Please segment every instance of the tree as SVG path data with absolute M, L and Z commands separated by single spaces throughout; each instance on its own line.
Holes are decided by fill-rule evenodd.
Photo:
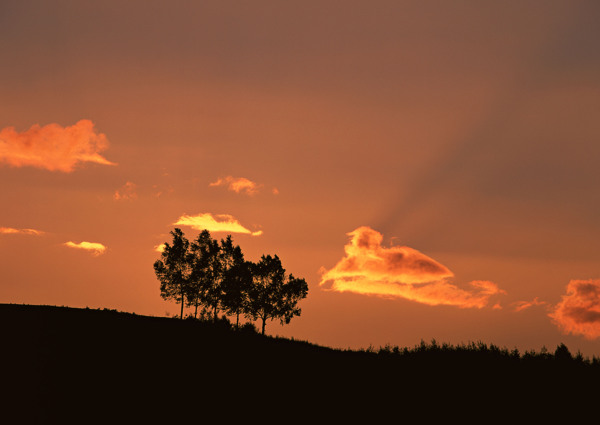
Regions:
M 220 248 L 217 241 L 211 237 L 209 231 L 205 229 L 198 236 L 196 240 L 192 242 L 190 250 L 191 252 L 190 260 L 192 289 L 194 294 L 193 299 L 195 310 L 195 317 L 197 317 L 197 311 L 199 304 L 203 304 L 207 309 L 212 310 L 213 319 L 216 320 L 219 307 L 221 303 L 221 290 L 220 286 L 222 269 L 220 254 Z
M 306 298 L 308 291 L 308 285 L 304 278 L 295 278 L 291 273 L 282 288 L 280 296 L 280 319 L 282 324 L 289 324 L 292 318 L 301 314 L 301 309 L 297 305 L 300 300 Z
M 250 262 L 245 261 L 241 250 L 239 246 L 233 246 L 230 235 L 225 241 L 221 240 L 221 249 L 223 262 L 224 266 L 223 270 L 222 289 L 222 305 L 228 315 L 236 315 L 236 328 L 239 328 L 239 316 L 248 310 L 248 292 L 252 283 L 252 271 Z
M 154 263 L 154 269 L 160 284 L 161 297 L 166 300 L 173 299 L 177 302 L 181 303 L 181 319 L 183 319 L 183 312 L 186 299 L 186 295 L 189 291 L 190 270 L 189 241 L 184 237 L 183 233 L 180 229 L 176 228 L 169 233 L 173 236 L 172 244 L 165 243 L 161 258 Z
M 253 320 L 262 319 L 262 334 L 265 334 L 266 320 L 280 319 L 281 324 L 288 324 L 294 316 L 299 316 L 302 310 L 296 306 L 298 301 L 306 297 L 308 290 L 308 286 L 304 279 L 297 279 L 291 275 L 286 279 L 285 271 L 278 256 L 262 255 L 260 262 L 252 265 L 252 284 L 249 290 L 249 296 L 247 313 Z
M 248 311 L 249 297 L 249 291 L 253 282 L 252 271 L 252 263 L 247 261 L 243 261 L 236 264 L 226 272 L 223 282 L 223 306 L 228 315 L 236 316 L 236 328 L 239 328 L 239 321 L 240 315 L 244 314 Z
M 189 285 L 190 293 L 188 297 L 188 305 L 194 307 L 194 318 L 198 318 L 198 308 L 203 302 L 203 290 L 207 285 L 206 281 L 209 277 L 207 270 L 207 265 L 209 260 L 208 255 L 210 251 L 209 247 L 212 240 L 208 231 L 204 229 L 190 245 L 190 252 L 189 261 L 191 273 L 190 274 L 190 281 Z
M 573 358 L 568 348 L 564 343 L 560 343 L 557 347 L 554 354 L 555 359 L 559 361 L 564 362 L 571 361 Z

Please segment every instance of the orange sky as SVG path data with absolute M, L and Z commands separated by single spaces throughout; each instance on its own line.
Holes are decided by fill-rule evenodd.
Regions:
M 327 1 L 186 2 L 181 1 L 9 2 L 0 4 L 0 198 L 1 302 L 101 307 L 154 315 L 175 314 L 178 306 L 162 301 L 152 264 L 175 224 L 193 239 L 207 225 L 219 239 L 230 232 L 249 260 L 258 260 L 262 254 L 278 254 L 288 272 L 307 279 L 310 294 L 301 303 L 302 315 L 284 327 L 270 322 L 266 331 L 340 348 L 391 345 L 409 346 L 432 339 L 455 344 L 478 340 L 520 350 L 553 348 L 560 342 L 587 355 L 600 355 L 600 168 L 596 162 L 600 155 L 600 49 L 600 5 L 592 1 L 479 2 Z

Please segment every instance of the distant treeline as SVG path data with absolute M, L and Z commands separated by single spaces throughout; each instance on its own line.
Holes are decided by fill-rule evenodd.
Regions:
M 376 349 L 372 346 L 358 351 L 375 354 L 381 357 L 393 357 L 434 361 L 442 360 L 451 361 L 459 359 L 466 361 L 481 362 L 498 360 L 508 362 L 554 363 L 588 366 L 600 369 L 600 357 L 593 356 L 592 358 L 586 357 L 580 352 L 572 354 L 565 344 L 560 343 L 552 353 L 544 346 L 539 352 L 534 350 L 527 350 L 522 353 L 516 348 L 511 350 L 482 342 L 472 342 L 465 344 L 453 345 L 446 343 L 439 344 L 434 338 L 431 343 L 427 343 L 423 340 L 417 345 L 411 348 L 387 345 Z
M 282 324 L 288 324 L 293 317 L 301 315 L 301 309 L 297 307 L 298 302 L 307 296 L 308 286 L 305 280 L 286 273 L 278 256 L 263 255 L 258 263 L 245 260 L 241 248 L 233 243 L 231 234 L 219 242 L 212 238 L 208 230 L 203 230 L 192 243 L 186 238 L 181 230 L 177 228 L 171 231 L 172 242 L 163 244 L 162 258 L 154 263 L 154 270 L 160 282 L 161 298 L 168 300 L 174 300 L 181 305 L 180 319 L 184 317 L 184 306 L 192 307 L 194 311 L 193 317 L 212 317 L 213 321 L 217 321 L 219 312 L 235 317 L 237 327 L 241 314 L 250 320 L 262 320 L 262 333 L 264 334 L 267 320 L 279 319 Z

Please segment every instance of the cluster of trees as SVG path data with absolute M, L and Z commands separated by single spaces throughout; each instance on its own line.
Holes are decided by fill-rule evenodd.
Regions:
M 161 298 L 168 300 L 174 300 L 181 304 L 181 319 L 185 306 L 194 308 L 194 318 L 210 316 L 216 321 L 220 312 L 230 316 L 235 316 L 237 327 L 241 315 L 252 320 L 262 320 L 262 333 L 264 334 L 267 320 L 279 319 L 282 324 L 288 324 L 293 317 L 300 315 L 301 309 L 297 307 L 298 302 L 307 296 L 308 286 L 305 280 L 286 273 L 277 255 L 263 255 L 258 263 L 245 260 L 240 247 L 234 244 L 231 235 L 220 241 L 213 239 L 208 230 L 204 230 L 191 243 L 179 228 L 175 228 L 171 233 L 173 242 L 164 244 L 160 259 L 154 263 L 154 270 L 160 282 Z

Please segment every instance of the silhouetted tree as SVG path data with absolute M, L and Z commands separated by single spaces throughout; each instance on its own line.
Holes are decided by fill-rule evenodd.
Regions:
M 181 312 L 180 316 L 183 320 L 183 312 L 186 299 L 186 295 L 189 291 L 190 264 L 189 247 L 189 241 L 184 237 L 183 233 L 180 229 L 176 228 L 171 233 L 173 239 L 171 244 L 165 243 L 161 258 L 154 263 L 154 268 L 156 275 L 160 282 L 161 297 L 166 300 L 173 299 L 177 302 L 181 303 Z
M 557 347 L 555 351 L 554 356 L 556 360 L 564 362 L 567 361 L 571 361 L 573 358 L 569 350 L 565 344 L 561 342 Z
M 252 272 L 250 263 L 245 261 L 240 247 L 234 245 L 230 234 L 225 240 L 221 240 L 221 253 L 222 275 L 221 287 L 222 291 L 222 307 L 228 314 L 236 316 L 236 328 L 239 328 L 239 315 L 246 311 L 248 303 L 248 291 L 252 282 Z
M 281 323 L 289 324 L 292 318 L 301 314 L 301 309 L 297 305 L 300 300 L 306 298 L 308 291 L 308 285 L 304 278 L 295 278 L 291 273 L 284 284 L 280 296 L 281 296 L 280 305 L 280 317 Z
M 210 309 L 214 320 L 216 321 L 219 307 L 221 303 L 221 292 L 222 268 L 220 252 L 220 248 L 218 242 L 211 237 L 209 231 L 205 229 L 201 232 L 196 240 L 192 242 L 190 249 L 191 253 L 190 259 L 192 274 L 192 285 L 194 293 L 195 307 L 196 312 L 199 304 L 203 304 L 205 308 Z
M 210 257 L 212 250 L 213 241 L 208 230 L 203 230 L 198 236 L 190 245 L 190 252 L 189 261 L 191 270 L 189 287 L 190 293 L 188 297 L 188 304 L 194 307 L 194 318 L 198 318 L 198 310 L 199 306 L 203 306 L 202 313 L 203 318 L 206 314 L 206 309 L 203 305 L 203 298 L 204 289 L 210 284 L 206 282 L 212 278 L 209 272 Z
M 298 301 L 306 297 L 308 291 L 308 287 L 304 279 L 297 279 L 290 275 L 286 280 L 285 271 L 278 256 L 263 255 L 259 263 L 252 265 L 252 284 L 249 291 L 249 298 L 247 314 L 254 320 L 262 319 L 262 334 L 265 334 L 266 320 L 279 318 L 282 324 L 287 324 L 295 316 L 300 316 L 301 310 L 297 306 Z

